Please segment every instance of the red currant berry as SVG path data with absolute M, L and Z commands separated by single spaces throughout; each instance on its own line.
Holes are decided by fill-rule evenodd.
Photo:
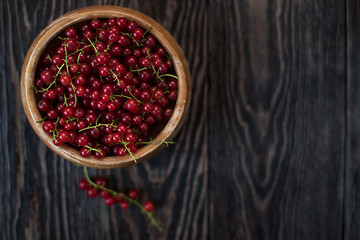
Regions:
M 37 105 L 39 110 L 45 112 L 49 110 L 50 108 L 50 103 L 47 99 L 43 99 L 39 101 Z
M 107 181 L 106 180 L 104 177 L 97 177 L 95 181 L 96 184 L 100 186 L 105 186 Z
M 106 198 L 105 202 L 107 206 L 111 206 L 115 204 L 115 201 L 113 197 L 110 197 Z
M 51 70 L 45 70 L 41 73 L 40 77 L 41 81 L 46 85 L 50 85 L 53 82 L 54 74 Z
M 153 202 L 152 201 L 148 201 L 146 202 L 145 202 L 143 206 L 144 206 L 145 210 L 148 212 L 152 212 L 154 210 L 155 206 Z
M 129 208 L 129 203 L 127 201 L 123 201 L 121 204 L 121 208 L 125 210 Z
M 90 186 L 87 180 L 85 179 L 81 179 L 78 184 L 78 185 L 81 190 L 89 190 L 90 188 Z
M 111 197 L 111 195 L 108 191 L 102 190 L 100 192 L 100 196 L 105 199 L 106 199 L 110 197 Z
M 65 86 L 70 84 L 71 82 L 71 78 L 70 76 L 66 74 L 67 75 L 64 75 L 60 76 L 60 80 L 59 80 L 61 84 Z
M 139 192 L 137 190 L 133 189 L 131 189 L 130 191 L 129 189 L 128 196 L 133 199 L 137 199 L 139 196 Z
M 74 27 L 70 27 L 66 29 L 65 32 L 65 36 L 69 38 L 73 38 L 77 35 L 77 31 Z
M 98 190 L 94 188 L 90 188 L 87 192 L 87 193 L 90 198 L 94 198 L 98 196 Z
M 80 146 L 84 146 L 88 144 L 89 143 L 89 139 L 86 135 L 82 134 L 78 136 L 76 142 L 77 140 L 77 144 Z
M 91 154 L 91 150 L 90 149 L 86 147 L 82 147 L 80 150 L 80 154 L 81 156 L 86 158 L 90 156 Z
M 55 130 L 55 126 L 54 122 L 50 121 L 45 121 L 43 124 L 43 130 L 48 133 L 50 133 L 50 132 Z

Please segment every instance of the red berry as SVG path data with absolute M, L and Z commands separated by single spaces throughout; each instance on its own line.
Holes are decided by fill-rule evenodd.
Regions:
M 106 199 L 110 197 L 111 197 L 111 195 L 108 191 L 102 190 L 100 192 L 100 196 L 105 199 Z
M 133 189 L 131 189 L 130 191 L 129 189 L 128 196 L 133 199 L 137 199 L 139 196 L 139 192 L 137 190 Z
M 49 110 L 50 108 L 50 103 L 47 99 L 43 99 L 39 101 L 37 105 L 39 110 L 45 112 Z
M 125 201 L 123 202 L 121 202 L 121 208 L 125 210 L 129 208 L 129 203 Z
M 45 121 L 43 125 L 43 130 L 48 133 L 49 133 L 55 129 L 55 126 L 54 122 L 50 121 Z
M 89 148 L 85 147 L 83 147 L 82 149 L 81 147 L 80 154 L 81 156 L 86 158 L 90 156 L 91 154 L 91 150 Z
M 117 196 L 114 197 L 114 199 L 116 203 L 120 203 L 124 202 L 124 201 L 123 197 L 117 195 Z
M 145 210 L 148 212 L 152 212 L 154 210 L 155 206 L 153 202 L 152 201 L 148 201 L 146 202 L 145 202 L 143 206 L 144 206 Z
M 77 144 L 80 146 L 84 146 L 88 144 L 89 143 L 89 139 L 86 135 L 82 134 L 78 136 L 77 139 Z
M 60 75 L 60 80 L 59 80 L 61 84 L 65 86 L 70 84 L 71 82 L 71 77 L 68 75 L 62 75 L 61 77 Z
M 88 190 L 90 189 L 90 185 L 86 179 L 81 179 L 78 184 L 79 188 L 82 190 Z
M 42 82 L 46 85 L 50 85 L 53 82 L 54 78 L 54 73 L 50 70 L 44 70 L 41 74 L 40 78 Z
M 98 177 L 97 179 L 96 177 L 95 183 L 100 186 L 105 186 L 106 184 L 106 179 L 102 177 Z
M 111 206 L 115 204 L 115 201 L 113 197 L 110 197 L 106 198 L 105 202 L 107 206 Z
M 139 107 L 139 103 L 134 99 L 128 99 L 125 104 L 125 109 L 132 113 L 138 113 L 140 109 Z
M 87 192 L 87 193 L 90 198 L 94 198 L 98 196 L 98 190 L 94 188 L 90 188 Z

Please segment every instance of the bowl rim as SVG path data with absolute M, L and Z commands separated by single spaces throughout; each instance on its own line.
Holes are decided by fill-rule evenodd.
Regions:
M 59 147 L 54 145 L 51 136 L 43 131 L 41 124 L 37 123 L 42 118 L 37 106 L 35 98 L 35 94 L 31 87 L 34 81 L 34 74 L 40 58 L 48 45 L 51 41 L 68 27 L 81 22 L 96 18 L 114 18 L 123 17 L 129 20 L 133 20 L 144 29 L 148 29 L 152 27 L 150 32 L 161 44 L 171 56 L 178 79 L 178 98 L 176 102 L 173 114 L 159 134 L 153 139 L 154 141 L 165 140 L 169 141 L 177 134 L 185 119 L 188 113 L 191 95 L 191 80 L 190 71 L 185 57 L 179 45 L 168 31 L 153 19 L 137 11 L 127 8 L 108 5 L 103 6 L 94 6 L 77 9 L 61 16 L 48 25 L 36 38 L 31 45 L 26 55 L 21 74 L 21 97 L 25 113 L 33 129 L 43 142 L 52 150 L 61 156 L 70 161 L 84 166 L 96 168 L 117 168 L 130 166 L 143 161 L 151 157 L 165 147 L 165 144 L 154 142 L 148 145 L 141 147 L 134 155 L 136 163 L 129 154 L 122 156 L 107 156 L 100 160 L 92 155 L 87 158 L 82 157 L 77 150 L 68 145 L 64 144 Z

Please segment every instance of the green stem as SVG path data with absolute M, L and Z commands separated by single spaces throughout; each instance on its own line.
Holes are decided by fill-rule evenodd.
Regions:
M 146 67 L 139 69 L 132 69 L 130 66 L 130 71 L 133 72 L 139 72 L 147 69 L 147 67 Z
M 65 43 L 64 47 L 65 55 L 65 61 L 67 73 L 70 77 L 68 62 L 67 61 L 68 56 L 67 51 L 67 46 Z
M 90 43 L 94 49 L 96 54 L 97 55 L 98 55 L 98 51 L 92 41 L 88 38 L 87 38 Z
M 169 76 L 167 77 L 172 77 L 176 79 L 178 79 L 178 77 L 174 75 L 170 74 L 164 74 L 159 76 L 162 78 L 163 77 Z
M 129 149 L 127 146 L 127 142 L 126 144 L 123 139 L 122 141 L 121 139 L 120 144 L 121 142 L 124 146 L 126 150 L 132 158 L 133 159 L 136 164 L 137 162 L 137 161 L 133 154 Z
M 57 117 L 57 119 L 55 123 L 55 127 L 53 131 L 51 131 L 53 135 L 53 140 L 57 142 L 58 142 L 56 138 L 58 132 L 57 127 L 57 125 L 59 121 L 59 117 Z
M 133 98 L 140 104 L 142 104 L 142 102 L 133 95 L 129 88 L 127 89 L 131 96 Z
M 120 84 L 120 80 L 118 79 L 118 75 L 115 74 L 111 68 L 110 71 L 115 77 L 116 81 Z
M 165 82 L 161 77 L 161 75 L 160 77 L 158 70 L 157 72 L 154 65 L 151 61 L 151 66 L 153 70 L 153 71 L 155 74 L 157 79 L 160 81 L 166 86 L 166 90 L 167 90 L 167 86 Z M 150 60 L 151 59 L 150 52 L 149 54 L 149 50 L 147 50 L 147 56 Z
M 75 101 L 74 106 L 75 108 L 77 104 L 77 97 L 75 93 L 76 89 L 76 88 L 73 84 L 72 82 L 70 83 L 74 92 L 74 97 Z
M 140 43 L 140 45 L 137 40 L 135 40 L 133 36 L 131 34 L 122 32 L 119 34 L 125 35 L 133 39 L 135 42 L 137 46 L 144 46 L 144 45 Z
M 145 144 L 147 145 L 153 143 L 157 143 L 161 144 L 162 143 L 166 144 L 167 148 L 169 144 L 173 144 L 177 143 L 174 141 L 158 140 L 155 141 L 150 138 L 150 141 L 138 142 L 135 144 Z
M 152 215 L 152 213 L 147 211 L 146 210 L 139 202 L 129 197 L 123 193 L 117 192 L 109 188 L 99 185 L 98 185 L 90 179 L 88 172 L 87 167 L 83 167 L 84 174 L 87 181 L 91 186 L 97 189 L 103 190 L 108 192 L 114 196 L 119 196 L 123 198 L 131 204 L 132 204 L 136 206 L 140 209 L 143 214 L 145 214 L 150 221 L 160 232 L 163 231 L 163 230 L 159 223 L 156 221 Z
M 145 37 L 145 36 L 152 28 L 152 26 L 151 26 L 144 32 L 143 37 Z
M 105 124 L 102 123 L 98 124 L 84 128 L 78 131 L 80 132 L 90 129 L 94 128 L 96 129 L 101 126 L 106 126 L 104 127 L 113 126 L 115 129 L 116 127 L 117 126 L 113 123 L 109 124 Z
M 35 92 L 36 93 L 41 93 L 49 90 L 56 82 L 57 77 L 60 73 L 60 72 L 64 65 L 64 62 L 59 68 L 58 66 L 58 71 L 56 75 L 55 74 L 53 82 L 46 88 L 42 88 L 41 90 L 36 89 L 36 87 L 35 86 L 31 86 L 31 90 L 32 88 Z
M 95 151 L 101 154 L 102 156 L 103 154 L 99 149 L 93 148 L 87 145 L 85 145 L 85 147 L 93 151 Z

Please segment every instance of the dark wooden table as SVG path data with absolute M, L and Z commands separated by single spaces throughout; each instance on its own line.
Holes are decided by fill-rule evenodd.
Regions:
M 1 18 L 0 25 L 1 106 L 0 159 L 0 239 L 224 239 L 342 239 L 351 240 L 360 238 L 360 130 L 359 126 L 360 112 L 360 2 L 353 0 L 305 0 L 198 0 L 113 1 L 59 0 L 1 0 L 0 5 Z M 192 100 L 189 117 L 176 139 L 177 143 L 146 162 L 129 168 L 114 170 L 90 170 L 91 177 L 106 176 L 114 188 L 120 191 L 136 188 L 140 190 L 142 198 L 152 200 L 157 204 L 154 214 L 165 230 L 159 233 L 135 207 L 125 211 L 118 206 L 108 207 L 99 199 L 90 199 L 76 185 L 83 176 L 82 169 L 52 153 L 39 139 L 28 123 L 21 104 L 19 87 L 21 67 L 28 48 L 39 32 L 55 18 L 74 9 L 95 4 L 110 4 L 128 7 L 143 12 L 156 20 L 170 32 L 180 44 L 188 60 L 193 80 Z

